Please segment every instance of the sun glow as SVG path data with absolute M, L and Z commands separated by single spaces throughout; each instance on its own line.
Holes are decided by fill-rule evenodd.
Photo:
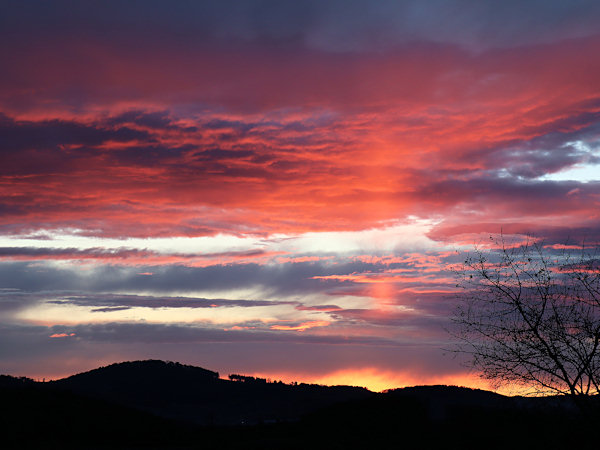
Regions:
M 489 382 L 472 373 L 436 374 L 412 372 L 399 372 L 372 367 L 345 369 L 324 374 L 313 374 L 271 373 L 257 373 L 252 375 L 273 380 L 280 380 L 287 383 L 298 382 L 327 385 L 344 385 L 364 387 L 375 392 L 380 392 L 391 389 L 423 385 L 445 385 L 462 386 L 489 390 L 493 390 Z

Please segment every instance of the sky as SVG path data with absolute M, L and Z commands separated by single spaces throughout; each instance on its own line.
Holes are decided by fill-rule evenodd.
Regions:
M 0 356 L 0 373 L 50 379 L 124 360 L 163 359 L 201 366 L 223 374 L 240 373 L 290 381 L 361 385 L 376 390 L 415 384 L 453 384 L 488 388 L 458 355 L 449 354 L 451 317 L 458 301 L 453 269 L 475 245 L 486 246 L 492 234 L 518 241 L 532 235 L 550 248 L 573 242 L 599 242 L 600 220 L 600 3 L 595 1 L 339 0 L 155 1 L 0 1 Z

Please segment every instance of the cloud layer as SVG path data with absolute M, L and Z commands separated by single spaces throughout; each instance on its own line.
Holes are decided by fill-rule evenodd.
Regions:
M 456 361 L 438 362 L 456 295 L 450 268 L 461 261 L 458 251 L 500 232 L 516 240 L 533 233 L 553 250 L 566 243 L 599 242 L 600 179 L 595 174 L 600 163 L 600 37 L 600 6 L 592 1 L 553 2 L 411 1 L 227 1 L 221 2 L 40 2 L 12 2 L 0 17 L 0 137 L 0 334 L 2 366 L 15 371 L 33 370 L 35 360 L 50 375 L 67 360 L 74 370 L 89 368 L 93 359 L 157 357 L 196 363 L 221 371 L 299 374 L 313 380 L 331 374 L 400 373 L 411 379 L 466 379 Z

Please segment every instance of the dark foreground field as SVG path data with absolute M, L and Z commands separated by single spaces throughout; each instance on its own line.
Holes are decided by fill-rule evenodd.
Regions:
M 237 377 L 235 381 L 219 379 L 216 373 L 200 368 L 158 361 L 140 361 L 117 364 L 52 382 L 38 383 L 31 380 L 6 376 L 0 378 L 2 448 L 57 448 L 100 449 L 114 448 L 267 449 L 343 449 L 354 448 L 385 449 L 390 448 L 433 449 L 449 447 L 479 449 L 598 448 L 596 421 L 580 416 L 565 399 L 505 397 L 491 392 L 446 386 L 430 386 L 401 389 L 379 394 L 360 388 L 274 383 L 248 377 Z

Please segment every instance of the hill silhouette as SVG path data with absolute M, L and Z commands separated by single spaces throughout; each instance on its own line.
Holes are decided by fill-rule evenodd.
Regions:
M 152 413 L 162 417 L 204 425 L 235 425 L 297 420 L 308 412 L 337 402 L 366 398 L 375 394 L 364 388 L 343 386 L 331 387 L 304 384 L 292 385 L 281 383 L 268 383 L 263 378 L 243 377 L 244 381 L 221 380 L 217 372 L 177 363 L 151 360 L 115 364 L 48 383 L 54 387 L 78 394 L 99 398 Z
M 595 448 L 596 442 L 587 430 L 590 425 L 557 398 L 539 399 L 503 396 L 492 392 L 451 386 L 420 386 L 373 393 L 364 388 L 272 382 L 259 378 L 235 375 L 228 380 L 219 378 L 218 373 L 201 368 L 170 362 L 151 360 L 118 363 L 50 382 L 41 383 L 22 377 L 0 376 L 0 393 L 3 403 L 0 421 L 3 429 L 2 448 L 20 448 L 31 446 L 50 448 L 246 448 L 250 449 L 341 448 L 396 448 L 403 447 L 430 448 L 457 446 L 464 448 L 556 448 L 567 445 L 571 448 Z

